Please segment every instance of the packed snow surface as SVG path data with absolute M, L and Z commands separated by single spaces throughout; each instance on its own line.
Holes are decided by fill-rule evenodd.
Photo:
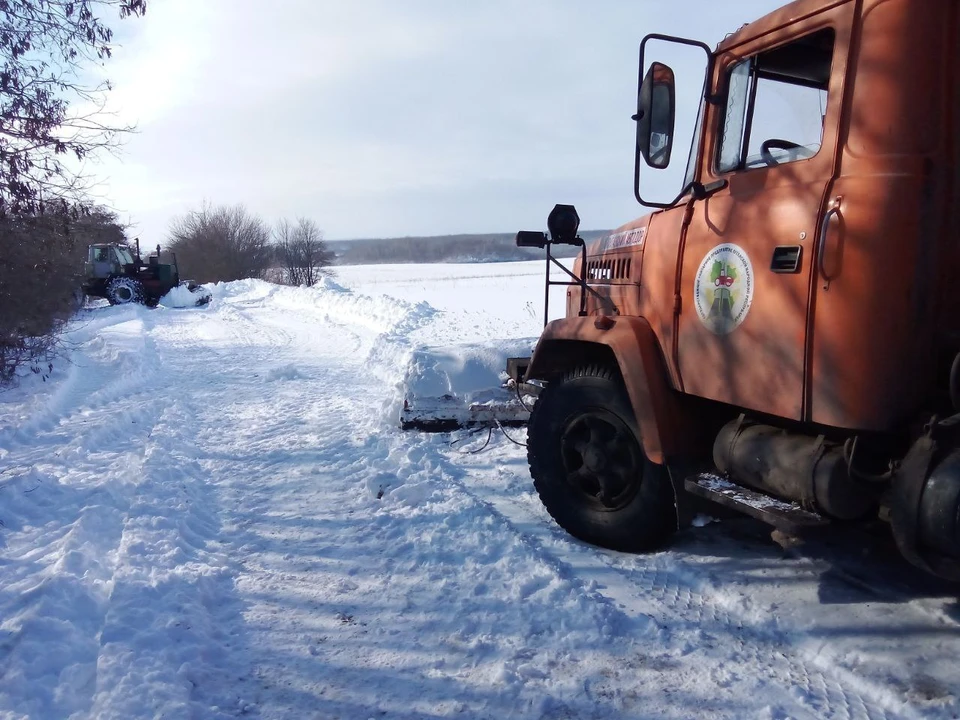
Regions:
M 659 553 L 632 557 L 575 542 L 551 521 L 532 490 L 523 449 L 497 433 L 481 453 L 484 435 L 406 435 L 395 428 L 408 370 L 419 361 L 437 388 L 470 388 L 541 329 L 543 263 L 342 268 L 315 288 L 283 288 L 254 280 L 217 285 L 210 306 L 187 310 L 127 306 L 87 308 L 68 330 L 64 358 L 0 396 L 0 716 L 14 718 L 711 718 L 955 718 L 960 712 L 960 615 L 955 588 L 921 577 L 885 551 L 839 536 L 783 551 L 752 519 L 702 520 Z

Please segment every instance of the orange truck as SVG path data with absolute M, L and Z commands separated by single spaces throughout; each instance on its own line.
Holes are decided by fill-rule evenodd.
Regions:
M 731 34 L 713 50 L 698 41 L 649 34 L 640 45 L 635 190 L 638 201 L 654 210 L 584 249 L 569 282 L 566 318 L 547 323 L 522 379 L 542 389 L 528 424 L 528 460 L 536 489 L 552 517 L 569 532 L 591 544 L 640 552 L 663 545 L 682 522 L 690 495 L 728 505 L 794 534 L 834 522 L 889 526 L 899 551 L 912 563 L 938 576 L 960 580 L 960 297 L 953 274 L 960 271 L 960 3 L 955 0 L 797 0 Z M 673 67 L 654 58 L 653 45 L 701 52 L 705 71 L 695 119 L 679 116 L 692 129 L 690 147 L 676 147 L 679 105 Z M 517 245 L 547 247 L 556 243 L 581 244 L 575 208 L 558 205 L 548 219 L 549 233 L 520 232 Z M 641 191 L 641 175 L 675 168 L 681 152 L 688 163 L 674 198 L 654 202 Z

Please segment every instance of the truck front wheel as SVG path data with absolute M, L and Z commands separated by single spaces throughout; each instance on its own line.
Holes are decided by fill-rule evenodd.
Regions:
M 536 489 L 549 514 L 570 534 L 589 543 L 621 551 L 636 552 L 651 550 L 661 545 L 677 528 L 673 490 L 664 467 L 651 463 L 643 452 L 635 416 L 618 373 L 608 368 L 592 366 L 575 369 L 544 388 L 532 410 L 528 431 L 528 461 Z

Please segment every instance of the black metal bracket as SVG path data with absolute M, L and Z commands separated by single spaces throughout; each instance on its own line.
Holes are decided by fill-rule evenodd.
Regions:
M 587 316 L 586 305 L 587 294 L 591 293 L 602 301 L 609 300 L 588 285 L 586 277 L 577 275 L 566 267 L 557 259 L 552 256 L 551 251 L 552 242 L 547 241 L 545 245 L 546 249 L 546 275 L 544 321 L 544 327 L 549 323 L 549 307 L 550 287 L 555 286 L 576 286 L 581 289 L 579 314 L 580 318 Z M 581 268 L 585 272 L 587 265 L 587 254 L 586 245 L 583 239 L 577 236 L 574 244 L 581 248 Z M 558 267 L 572 280 L 551 280 L 551 264 Z M 614 304 L 613 308 L 615 312 L 619 312 Z

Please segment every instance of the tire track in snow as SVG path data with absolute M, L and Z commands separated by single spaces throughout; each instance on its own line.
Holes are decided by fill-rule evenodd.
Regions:
M 799 650 L 790 646 L 788 636 L 753 625 L 720 605 L 716 598 L 702 595 L 691 586 L 688 578 L 699 574 L 671 553 L 636 556 L 637 570 L 626 570 L 617 564 L 617 554 L 580 543 L 549 521 L 544 511 L 538 512 L 518 498 L 481 490 L 479 485 L 470 485 L 470 472 L 448 458 L 452 466 L 461 469 L 450 473 L 461 491 L 494 515 L 506 530 L 520 537 L 544 563 L 564 578 L 577 577 L 581 587 L 586 576 L 591 594 L 628 614 L 642 613 L 655 621 L 661 629 L 658 640 L 664 648 L 680 652 L 681 657 L 696 652 L 710 665 L 710 677 L 722 691 L 735 686 L 734 696 L 749 697 L 755 693 L 742 686 L 752 684 L 749 679 L 731 674 L 727 665 L 733 661 L 739 670 L 772 676 L 787 691 L 782 694 L 789 713 L 802 712 L 811 717 L 838 717 L 874 720 L 921 717 L 918 713 L 900 703 L 890 707 L 881 693 L 855 687 L 864 685 L 829 670 L 812 667 Z
M 269 628 L 268 642 L 277 635 L 305 633 L 308 627 L 351 624 L 334 618 L 312 618 L 288 605 L 287 596 L 309 595 L 314 571 L 300 567 L 296 557 L 305 552 L 322 556 L 327 544 L 343 542 L 368 554 L 353 561 L 363 563 L 362 574 L 353 575 L 340 567 L 340 581 L 331 593 L 345 604 L 344 617 L 352 613 L 350 596 L 370 574 L 376 582 L 401 583 L 405 574 L 414 579 L 412 588 L 392 592 L 405 593 L 414 617 L 387 609 L 374 616 L 386 628 L 393 622 L 405 628 L 409 642 L 440 642 L 436 629 L 415 615 L 435 595 L 433 587 L 417 587 L 420 561 L 446 566 L 451 558 L 433 542 L 405 551 L 407 539 L 398 546 L 394 534 L 407 532 L 404 515 L 435 482 L 414 456 L 398 467 L 397 434 L 380 426 L 363 442 L 354 437 L 376 397 L 371 396 L 341 415 L 329 409 L 336 399 L 370 383 L 359 374 L 364 357 L 345 359 L 322 354 L 311 364 L 301 356 L 303 377 L 295 384 L 269 384 L 234 375 L 205 385 L 194 399 L 205 406 L 198 436 L 199 458 L 227 511 L 222 514 L 226 535 L 239 556 L 249 556 L 240 582 L 255 599 L 247 617 L 250 624 Z M 472 643 L 479 643 L 481 653 L 471 661 L 480 667 L 463 669 L 463 678 L 417 663 L 407 672 L 403 691 L 391 685 L 390 692 L 402 697 L 412 693 L 424 708 L 450 697 L 462 684 L 464 696 L 486 704 L 480 689 L 499 672 L 505 686 L 498 706 L 509 706 L 514 695 L 530 696 L 532 687 L 543 686 L 545 674 L 533 661 L 539 652 L 528 637 L 499 639 L 510 656 L 483 658 L 484 638 L 500 620 L 489 608 L 504 602 L 497 596 L 473 595 L 471 580 L 442 580 L 446 592 L 471 607 L 473 630 L 461 628 L 439 655 L 472 656 Z M 581 606 L 580 592 L 543 571 L 516 587 L 516 602 L 527 608 L 520 622 L 558 639 L 564 634 L 534 612 L 553 597 L 568 606 Z M 276 668 L 266 659 L 260 659 L 264 712 L 271 703 L 287 708 L 284 675 L 321 672 L 324 649 L 315 647 L 303 663 L 291 659 L 292 668 Z M 388 674 L 385 658 L 406 656 L 406 651 L 382 650 L 368 659 L 375 667 L 322 676 L 330 700 L 318 707 L 352 716 L 350 696 L 356 691 L 343 685 L 339 678 L 365 672 Z M 408 329 L 421 325 L 430 311 L 403 309 L 400 320 L 375 338 L 375 349 L 392 358 L 406 351 Z M 615 608 L 584 607 L 583 618 L 568 621 L 573 638 L 593 637 L 625 621 Z M 349 517 L 352 512 L 377 513 L 362 538 L 320 536 L 315 529 L 320 522 L 349 527 L 357 523 Z M 399 480 L 391 488 L 395 516 L 379 505 L 369 506 L 378 476 Z M 475 560 L 482 571 L 499 580 L 503 573 L 499 551 Z M 532 568 L 537 564 L 527 550 L 509 541 L 502 552 Z M 499 533 L 481 519 L 466 526 L 486 539 L 485 544 L 496 543 Z M 468 528 L 437 527 L 436 536 L 453 540 Z M 280 363 L 304 354 L 302 348 L 289 348 L 271 360 Z M 548 651 L 551 661 L 575 650 L 557 639 L 559 646 Z M 418 683 L 434 687 L 436 695 L 416 689 Z M 303 402 L 328 405 L 321 414 Z M 397 717 L 421 717 L 424 711 L 410 711 Z M 455 618 L 441 614 L 441 624 L 457 623 Z M 286 617 L 277 618 L 277 607 L 284 608 Z M 392 646 L 390 634 L 380 640 Z M 386 557 L 377 554 L 390 546 Z M 384 703 L 398 702 L 396 695 Z
M 15 447 L 38 447 L 47 453 L 51 445 L 77 439 L 76 428 L 81 428 L 80 437 L 98 430 L 107 434 L 119 408 L 125 408 L 130 424 L 145 420 L 149 415 L 149 399 L 157 394 L 154 382 L 159 370 L 155 343 L 144 333 L 144 322 L 135 318 L 133 345 L 118 349 L 111 347 L 106 339 L 100 338 L 84 343 L 69 364 L 66 378 L 51 394 L 44 404 L 16 426 L 0 429 L 0 446 L 9 450 Z
M 181 353 L 206 352 L 219 362 L 229 362 L 239 354 L 246 358 L 259 357 L 264 353 L 276 353 L 290 346 L 293 338 L 283 328 L 262 322 L 254 322 L 246 311 L 241 310 L 234 303 L 216 299 L 211 305 L 201 309 L 173 310 L 168 312 L 173 316 L 156 328 L 157 338 L 162 341 L 164 347 Z
M 117 553 L 117 566 L 99 638 L 96 684 L 91 700 L 91 715 L 98 718 L 126 718 L 138 716 L 146 706 L 157 716 L 233 717 L 244 712 L 246 702 L 235 684 L 245 670 L 230 659 L 232 651 L 242 651 L 243 639 L 229 633 L 225 628 L 236 628 L 239 609 L 232 587 L 236 567 L 218 541 L 220 529 L 219 511 L 191 439 L 197 420 L 187 401 L 171 405 L 162 415 L 146 448 L 142 474 L 126 516 Z
M 137 483 L 144 461 L 144 449 L 157 417 L 150 417 L 131 434 L 128 423 L 117 422 L 117 432 L 108 432 L 109 445 L 86 444 L 47 457 L 5 487 L 8 493 L 4 507 L 7 541 L 0 544 L 5 588 L 0 597 L 0 674 L 1 678 L 0 709 L 29 712 L 39 717 L 62 717 L 89 710 L 99 654 L 99 637 L 106 615 L 119 561 L 118 554 L 125 518 L 130 512 L 130 489 Z M 104 477 L 125 478 L 119 481 L 105 481 Z M 50 684 L 51 675 L 59 681 Z
M 197 427 L 188 410 L 189 396 L 180 396 L 178 374 L 167 365 L 171 353 L 158 347 L 156 325 L 166 326 L 165 312 L 139 309 L 133 324 L 107 323 L 104 337 L 80 344 L 66 378 L 32 414 L 5 458 L 20 468 L 5 478 L 0 563 L 4 577 L 0 599 L 0 715 L 5 711 L 39 717 L 140 717 L 143 713 L 228 718 L 244 712 L 245 702 L 231 693 L 240 671 L 223 662 L 227 646 L 242 646 L 243 638 L 219 637 L 219 624 L 236 626 L 231 564 L 216 544 L 217 524 L 202 472 L 191 456 L 190 436 Z

